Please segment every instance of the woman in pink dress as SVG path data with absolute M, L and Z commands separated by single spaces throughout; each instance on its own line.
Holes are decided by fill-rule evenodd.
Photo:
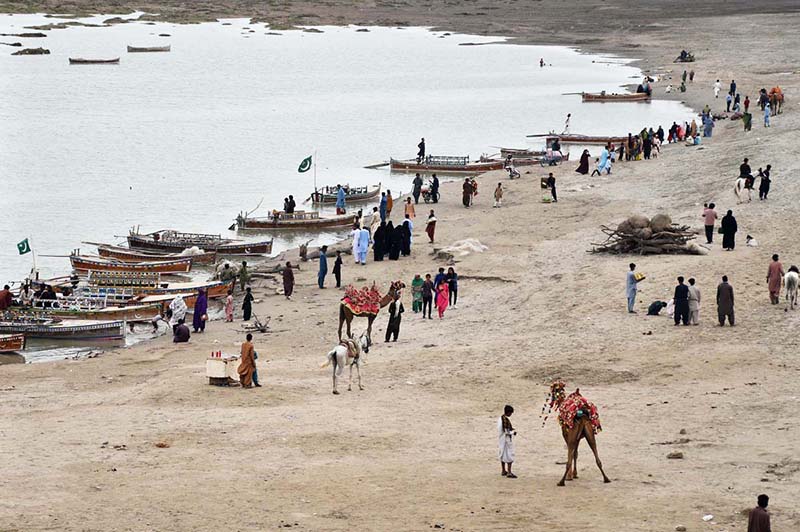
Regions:
M 225 306 L 226 322 L 233 322 L 233 301 L 232 290 L 229 290 L 226 300 Z
M 442 319 L 445 311 L 447 309 L 449 302 L 449 287 L 447 281 L 439 283 L 437 288 L 436 305 L 438 312 L 439 318 Z

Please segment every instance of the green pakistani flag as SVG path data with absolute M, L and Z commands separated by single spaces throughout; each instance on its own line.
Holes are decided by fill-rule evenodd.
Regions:
M 20 255 L 23 255 L 28 253 L 32 251 L 31 250 L 28 239 L 27 238 L 17 244 L 17 248 Z
M 298 168 L 298 172 L 301 173 L 307 172 L 312 166 L 312 156 L 309 156 L 303 160 L 300 164 Z

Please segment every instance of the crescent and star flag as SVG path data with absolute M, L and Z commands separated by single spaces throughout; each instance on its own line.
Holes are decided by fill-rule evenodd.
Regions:
M 29 240 L 27 238 L 17 244 L 17 248 L 20 255 L 23 255 L 28 253 L 32 251 L 29 244 Z
M 298 172 L 301 173 L 307 172 L 312 166 L 312 156 L 309 156 L 303 160 L 300 164 L 298 168 Z

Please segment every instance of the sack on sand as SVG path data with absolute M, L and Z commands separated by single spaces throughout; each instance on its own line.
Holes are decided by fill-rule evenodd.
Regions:
M 650 223 L 650 227 L 653 233 L 656 233 L 668 230 L 672 226 L 672 222 L 671 217 L 665 214 L 657 214 L 651 219 Z
M 641 229 L 650 226 L 650 220 L 646 216 L 640 215 L 634 215 L 629 217 L 627 221 L 633 229 Z

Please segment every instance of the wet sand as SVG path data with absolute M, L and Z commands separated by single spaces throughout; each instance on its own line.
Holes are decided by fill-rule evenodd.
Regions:
M 796 248 L 798 121 L 793 100 L 798 91 L 797 15 L 751 14 L 764 8 L 737 1 L 694 4 L 693 18 L 671 19 L 685 1 L 667 14 L 627 8 L 634 3 L 618 0 L 589 11 L 586 3 L 443 4 L 423 15 L 414 5 L 352 8 L 331 3 L 315 11 L 329 18 L 308 23 L 377 21 L 379 15 L 410 24 L 443 25 L 448 12 L 488 13 L 452 17 L 452 28 L 471 33 L 489 17 L 486 33 L 518 35 L 525 41 L 571 42 L 590 51 L 614 51 L 640 59 L 643 69 L 678 77 L 683 67 L 670 62 L 683 47 L 696 53 L 695 82 L 679 97 L 697 109 L 708 103 L 718 112 L 725 100 L 713 100 L 713 81 L 735 79 L 743 95 L 780 83 L 788 95 L 785 110 L 766 130 L 755 113 L 753 131 L 745 135 L 739 122 L 721 121 L 702 149 L 669 145 L 656 160 L 616 164 L 612 176 L 593 179 L 574 173 L 575 161 L 557 169 L 559 204 L 541 203 L 540 168 L 525 169 L 521 180 L 509 181 L 499 172 L 479 177 L 480 193 L 472 210 L 461 208 L 458 183 L 444 185 L 435 247 L 425 243 L 423 207 L 419 205 L 412 258 L 358 267 L 346 260 L 343 280 L 363 284 L 410 278 L 446 265 L 429 251 L 465 238 L 477 238 L 489 250 L 455 259 L 461 277 L 458 309 L 448 309 L 444 320 L 424 320 L 411 312 L 410 289 L 404 296 L 406 312 L 397 344 L 375 343 L 364 371 L 365 390 L 331 396 L 330 370 L 318 367 L 335 342 L 340 291 L 316 289 L 316 262 L 302 264 L 293 302 L 283 299 L 269 280 L 256 283 L 256 314 L 272 317 L 272 332 L 255 338 L 263 389 L 221 389 L 205 384 L 204 359 L 211 350 L 238 350 L 240 323 L 213 322 L 188 345 L 174 346 L 166 337 L 95 359 L 1 368 L 0 387 L 4 418 L 0 439 L 4 454 L 0 530 L 115 530 L 260 529 L 283 527 L 302 530 L 424 530 L 440 524 L 445 530 L 675 530 L 743 530 L 757 493 L 769 493 L 774 530 L 800 528 L 800 512 L 794 506 L 800 461 L 796 442 L 798 314 L 769 304 L 765 275 L 771 253 L 781 253 L 785 268 L 800 261 Z M 700 227 L 704 201 L 716 201 L 719 211 L 733 209 L 740 227 L 736 252 L 722 252 L 718 242 L 707 256 L 609 256 L 586 253 L 601 236 L 598 225 L 617 223 L 633 213 L 669 213 L 674 221 Z M 585 446 L 580 449 L 579 479 L 557 489 L 567 452 L 554 418 L 542 429 L 539 414 L 549 382 L 559 376 L 598 405 L 604 430 L 598 437 L 599 452 L 612 484 L 603 484 Z M 643 316 L 647 304 L 670 296 L 676 275 L 695 276 L 703 296 L 700 327 L 673 327 L 669 318 Z M 731 187 L 744 156 L 756 167 L 773 164 L 773 183 L 769 201 L 737 205 Z M 500 477 L 496 456 L 496 419 L 507 402 L 517 408 L 512 420 L 518 431 L 516 481 Z M 726 273 L 736 290 L 737 328 L 715 328 L 714 287 Z M 645 274 L 634 317 L 625 313 L 624 278 L 632 259 Z M 491 193 L 498 180 L 506 186 L 505 207 L 492 209 Z M 376 321 L 373 338 L 382 341 L 387 318 L 384 310 Z M 546 16 L 555 10 L 574 16 L 567 25 Z M 756 236 L 760 247 L 744 247 L 745 234 Z M 666 459 L 671 451 L 683 451 L 683 459 Z M 292 3 L 294 13 L 310 4 Z

